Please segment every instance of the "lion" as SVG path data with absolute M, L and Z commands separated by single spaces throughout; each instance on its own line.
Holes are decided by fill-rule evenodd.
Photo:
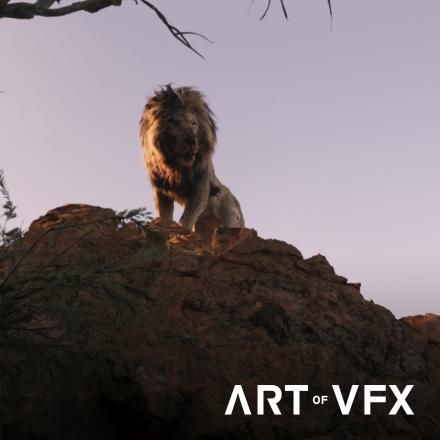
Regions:
M 169 84 L 160 88 L 146 103 L 140 123 L 140 139 L 145 163 L 154 192 L 154 203 L 161 222 L 167 224 L 173 221 L 174 201 L 185 208 L 179 222 L 182 227 L 211 237 L 216 227 L 236 228 L 244 226 L 244 218 L 239 202 L 229 189 L 217 177 L 214 170 L 212 159 L 217 138 L 217 129 L 213 114 L 202 93 L 192 87 L 184 87 L 174 88 Z

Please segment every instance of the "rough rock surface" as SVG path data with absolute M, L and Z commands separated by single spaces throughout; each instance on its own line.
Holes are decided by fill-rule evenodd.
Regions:
M 260 239 L 252 229 L 219 230 L 211 249 L 206 249 L 197 238 L 174 225 L 164 230 L 154 221 L 141 230 L 133 223 L 124 224 L 115 219 L 113 211 L 84 205 L 69 205 L 53 210 L 34 222 L 24 238 L 0 264 L 0 282 L 2 329 L 2 439 L 127 439 L 304 439 L 315 440 L 364 439 L 440 439 L 440 317 L 433 315 L 398 320 L 386 309 L 362 298 L 359 286 L 337 275 L 323 255 L 305 259 L 297 249 L 281 241 Z M 415 385 L 407 400 L 416 415 L 387 415 L 395 400 L 388 390 L 386 404 L 373 404 L 372 416 L 363 416 L 362 395 L 357 398 L 349 416 L 340 415 L 330 385 L 340 384 L 346 398 L 349 385 L 380 384 Z M 264 416 L 256 415 L 256 388 L 258 384 L 309 384 L 309 392 L 301 398 L 301 415 L 293 416 L 291 393 L 283 396 L 280 416 L 271 415 L 268 405 Z M 253 415 L 244 416 L 239 406 L 231 417 L 223 415 L 234 385 L 243 384 Z M 327 405 L 313 405 L 313 394 L 330 395 Z

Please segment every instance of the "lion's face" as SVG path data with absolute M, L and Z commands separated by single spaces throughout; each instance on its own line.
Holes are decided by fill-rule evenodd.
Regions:
M 186 168 L 194 166 L 199 150 L 199 143 L 198 139 L 199 125 L 197 118 L 193 113 L 182 108 L 183 109 L 176 109 L 170 116 L 166 123 L 166 128 L 162 131 L 159 141 L 162 150 L 169 154 L 178 166 Z
M 154 168 L 156 174 L 162 171 L 164 180 L 173 179 L 181 172 L 185 173 L 208 163 L 213 152 L 216 141 L 216 125 L 211 111 L 202 94 L 192 87 L 184 87 L 173 89 L 170 85 L 166 85 L 156 92 L 154 96 L 149 99 L 145 107 L 140 123 L 140 135 L 146 163 L 150 170 Z

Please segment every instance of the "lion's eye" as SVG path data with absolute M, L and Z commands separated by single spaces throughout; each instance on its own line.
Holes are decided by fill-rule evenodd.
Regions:
M 193 121 L 192 124 L 193 127 L 197 127 L 197 125 L 198 125 L 196 121 Z

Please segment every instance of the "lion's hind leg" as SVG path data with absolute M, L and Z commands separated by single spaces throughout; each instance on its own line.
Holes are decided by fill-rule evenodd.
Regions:
M 218 226 L 230 228 L 240 228 L 245 226 L 244 218 L 239 202 L 229 189 L 224 185 L 222 189 L 217 198 L 213 211 L 218 220 Z

